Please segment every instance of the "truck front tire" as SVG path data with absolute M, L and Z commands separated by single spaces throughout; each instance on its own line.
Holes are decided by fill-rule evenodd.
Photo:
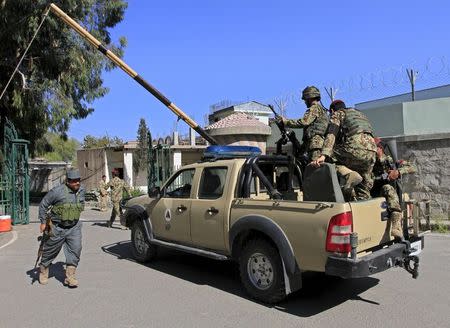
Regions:
M 137 219 L 132 225 L 131 236 L 132 252 L 135 259 L 139 262 L 148 262 L 152 260 L 156 255 L 156 246 L 149 243 L 146 237 L 143 222 Z
M 278 303 L 286 297 L 285 290 L 284 277 L 282 263 L 278 250 L 264 239 L 252 239 L 245 244 L 239 259 L 240 275 L 242 283 L 247 292 L 254 298 L 265 303 Z

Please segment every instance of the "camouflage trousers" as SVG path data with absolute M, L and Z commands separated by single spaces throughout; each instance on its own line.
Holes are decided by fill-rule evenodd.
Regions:
M 106 211 L 107 209 L 108 196 L 106 195 L 100 195 L 99 198 L 99 203 L 98 205 L 101 211 Z
M 370 191 L 373 186 L 373 181 L 372 170 L 375 163 L 375 159 L 376 153 L 371 151 L 357 150 L 348 151 L 345 149 L 339 149 L 339 151 L 335 151 L 333 155 L 336 161 L 336 164 L 343 166 L 353 171 L 357 172 L 362 179 L 360 183 L 356 184 L 354 187 L 355 196 L 357 200 L 363 200 L 370 199 Z M 355 175 L 347 174 L 347 179 L 354 177 L 359 178 Z M 346 181 L 343 185 L 352 185 L 352 181 Z
M 308 154 L 310 161 L 314 161 L 321 156 L 321 148 L 317 149 L 312 149 L 308 150 Z
M 122 212 L 120 206 L 120 200 L 118 201 L 113 201 L 112 204 L 113 206 L 111 215 L 109 223 L 110 227 L 114 223 L 116 216 L 120 216 L 120 215 Z
M 381 191 L 381 195 L 386 198 L 387 207 L 388 211 L 392 213 L 393 212 L 402 212 L 402 210 L 400 204 L 399 198 L 395 189 L 392 185 L 388 184 L 386 184 L 382 187 Z
M 356 199 L 356 195 L 354 189 L 354 187 L 361 183 L 363 178 L 361 176 L 358 172 L 351 170 L 347 167 L 343 165 L 336 165 L 336 171 L 338 175 L 340 186 L 342 190 L 345 201 L 351 201 Z

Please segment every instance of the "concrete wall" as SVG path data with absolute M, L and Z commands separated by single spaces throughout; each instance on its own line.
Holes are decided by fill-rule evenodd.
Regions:
M 382 137 L 425 135 L 436 133 L 450 133 L 450 98 L 442 98 L 395 104 L 390 104 L 362 111 L 367 115 L 373 126 L 376 135 Z
M 77 162 L 80 173 L 82 180 L 82 182 L 87 190 L 95 189 L 98 187 L 98 183 L 101 179 L 102 175 L 105 174 L 105 149 L 91 149 L 87 150 L 77 150 Z
M 450 97 L 440 97 L 442 98 L 414 101 L 407 101 L 402 103 L 390 104 L 385 100 L 368 103 L 361 107 L 359 103 L 356 108 L 370 108 L 363 111 L 369 118 L 374 128 L 376 136 L 397 140 L 398 157 L 410 161 L 417 166 L 418 173 L 404 177 L 404 190 L 410 193 L 412 197 L 418 200 L 431 199 L 432 216 L 448 218 L 449 214 L 450 185 Z M 375 102 L 380 107 L 373 107 Z
M 123 159 L 124 170 L 123 172 L 124 174 L 123 178 L 126 184 L 130 186 L 134 185 L 133 174 L 133 154 L 132 150 L 126 148 L 123 152 Z
M 31 161 L 29 163 L 30 185 L 30 193 L 35 194 L 40 194 L 45 193 L 57 186 L 65 182 L 66 178 L 66 165 L 52 165 L 52 163 L 35 163 Z
M 392 104 L 398 104 L 412 101 L 412 97 L 411 93 L 407 93 L 403 94 L 370 101 L 359 103 L 355 105 L 358 109 L 362 110 L 375 109 L 386 106 Z M 439 98 L 444 98 L 450 96 L 450 85 L 445 85 L 437 87 L 421 90 L 415 92 L 415 101 L 426 100 L 435 100 Z
M 363 111 L 366 115 L 370 121 L 374 129 L 375 135 L 382 137 L 389 136 L 397 136 L 404 135 L 403 112 L 403 104 L 393 104 L 374 109 L 368 110 Z
M 413 135 L 424 135 L 442 133 L 450 133 L 450 98 L 438 98 L 440 99 L 427 100 L 403 103 L 404 129 L 404 133 L 406 136 Z

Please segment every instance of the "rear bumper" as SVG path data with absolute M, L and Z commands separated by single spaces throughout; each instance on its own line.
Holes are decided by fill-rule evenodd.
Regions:
M 402 266 L 404 260 L 408 259 L 410 251 L 405 243 L 397 243 L 388 247 L 376 251 L 368 255 L 355 259 L 338 257 L 331 255 L 328 257 L 325 269 L 325 273 L 329 275 L 338 276 L 344 278 L 355 278 L 366 277 L 376 273 L 384 271 L 395 266 Z M 421 240 L 423 249 L 424 236 L 417 238 Z

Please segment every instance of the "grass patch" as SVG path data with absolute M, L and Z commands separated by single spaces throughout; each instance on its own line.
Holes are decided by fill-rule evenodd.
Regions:
M 433 217 L 431 220 L 431 230 L 432 232 L 443 233 L 448 233 L 450 232 L 449 227 L 449 221 L 444 219 L 443 217 Z

